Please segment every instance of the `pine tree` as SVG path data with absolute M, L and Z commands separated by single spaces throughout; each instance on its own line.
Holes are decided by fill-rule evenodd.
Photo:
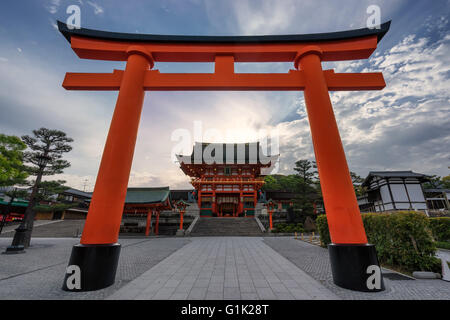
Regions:
M 39 201 L 39 188 L 42 187 L 42 177 L 63 173 L 64 169 L 69 167 L 70 163 L 62 158 L 64 153 L 71 151 L 72 147 L 68 144 L 74 140 L 68 137 L 64 132 L 57 130 L 53 130 L 45 128 L 41 128 L 37 130 L 33 130 L 33 136 L 26 135 L 22 136 L 22 140 L 28 147 L 30 151 L 25 151 L 23 157 L 28 173 L 32 176 L 36 176 L 33 185 L 28 206 L 25 212 L 21 225 L 16 230 L 12 244 L 12 246 L 18 246 L 23 245 L 26 249 L 30 244 L 36 210 L 34 210 Z

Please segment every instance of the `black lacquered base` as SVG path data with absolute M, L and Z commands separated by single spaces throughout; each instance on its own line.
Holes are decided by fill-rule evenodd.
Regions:
M 356 291 L 371 292 L 377 292 L 385 290 L 381 269 L 378 262 L 375 246 L 371 244 L 329 244 L 328 247 L 334 283 L 340 287 Z
M 24 246 L 22 245 L 12 245 L 7 247 L 5 252 L 2 253 L 4 254 L 14 254 L 25 253 Z
M 73 247 L 62 289 L 66 291 L 91 291 L 106 288 L 114 283 L 121 247 L 119 243 L 109 244 L 88 245 L 78 244 Z

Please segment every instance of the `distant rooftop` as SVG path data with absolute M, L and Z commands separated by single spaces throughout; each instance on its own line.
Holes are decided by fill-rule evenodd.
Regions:
M 170 192 L 169 187 L 155 187 L 153 188 L 128 188 L 127 191 L 125 203 L 128 204 L 145 204 L 158 203 L 166 201 L 170 196 Z
M 84 197 L 89 198 L 93 197 L 92 196 L 92 193 L 86 192 L 72 188 L 68 188 L 62 193 L 69 193 L 75 195 Z
M 197 161 L 201 160 L 202 163 L 210 163 L 215 160 L 222 160 L 222 164 L 229 164 L 230 159 L 235 164 L 266 164 L 271 161 L 277 160 L 280 155 L 265 155 L 262 151 L 261 146 L 259 142 L 247 143 L 215 143 L 195 142 L 192 153 L 189 155 L 176 155 L 180 163 L 196 164 L 195 157 L 199 157 Z M 221 150 L 222 155 L 221 159 L 216 159 L 216 152 L 216 151 L 220 152 Z M 212 151 L 207 150 L 206 154 L 211 155 L 211 159 L 205 158 L 205 151 L 208 147 Z M 265 157 L 267 159 L 263 159 L 261 156 Z M 217 158 L 221 155 L 217 154 Z
M 373 178 L 373 177 L 392 178 L 416 178 L 420 180 L 421 182 L 429 180 L 429 176 L 424 174 L 417 173 L 410 170 L 408 171 L 370 171 L 368 175 L 362 184 L 362 186 L 364 186 L 368 185 Z

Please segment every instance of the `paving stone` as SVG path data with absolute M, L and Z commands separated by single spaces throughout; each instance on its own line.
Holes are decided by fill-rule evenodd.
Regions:
M 257 293 L 256 292 L 252 293 L 249 293 L 241 292 L 241 299 L 244 300 L 259 300 L 259 297 Z
M 255 287 L 260 287 L 264 288 L 265 287 L 269 287 L 269 282 L 267 280 L 263 279 L 255 279 L 254 278 L 253 283 Z
M 425 299 L 436 300 L 450 300 L 450 286 L 447 282 L 440 280 L 393 280 L 384 278 L 386 290 L 381 292 L 371 293 L 360 292 L 348 290 L 336 286 L 333 282 L 329 257 L 328 250 L 321 247 L 288 237 L 265 237 L 264 242 L 285 258 L 296 267 L 307 273 L 311 277 L 294 277 L 295 280 L 303 290 L 300 289 L 297 294 L 298 299 L 335 299 L 358 300 L 421 300 Z M 301 298 L 306 289 L 310 297 Z M 382 267 L 382 273 L 392 272 Z M 326 291 L 321 290 L 324 288 L 329 289 Z M 313 286 L 304 285 L 308 284 Z
M 190 292 L 187 299 L 191 300 L 202 300 L 205 298 L 207 290 L 207 288 L 205 288 L 193 287 Z
M 169 299 L 172 300 L 186 300 L 188 298 L 189 294 L 188 292 L 184 293 L 174 292 L 176 293 L 173 293 Z
M 230 299 L 237 300 L 241 299 L 241 293 L 238 287 L 225 287 L 223 292 L 224 294 L 224 299 Z
M 210 279 L 202 279 L 200 278 L 198 279 L 194 282 L 193 287 L 208 287 L 210 282 Z
M 265 300 L 271 300 L 278 299 L 277 295 L 273 292 L 271 288 L 256 288 L 257 293 L 260 299 Z
M 222 300 L 223 298 L 223 292 L 215 292 L 207 291 L 206 293 L 205 300 Z
M 73 244 L 77 243 L 79 239 L 51 240 L 40 239 L 34 248 L 29 249 L 29 254 L 0 260 L 0 298 L 66 299 L 207 299 L 338 299 L 336 292 L 332 286 L 308 274 L 314 266 L 302 270 L 303 265 L 317 262 L 318 268 L 323 268 L 327 265 L 321 257 L 326 256 L 328 264 L 327 252 L 314 251 L 307 247 L 305 251 L 312 256 L 308 261 L 300 263 L 302 247 L 298 248 L 298 241 L 291 243 L 284 238 L 272 237 L 268 240 L 258 237 L 199 237 L 197 238 L 165 238 L 124 240 L 115 284 L 109 288 L 89 293 L 67 293 L 60 290 L 61 281 Z M 427 297 L 437 297 L 436 293 L 427 290 Z M 10 241 L 0 242 L 5 248 Z M 26 259 L 34 263 L 32 269 Z M 286 251 L 282 246 L 292 246 Z M 281 248 L 272 249 L 282 243 Z

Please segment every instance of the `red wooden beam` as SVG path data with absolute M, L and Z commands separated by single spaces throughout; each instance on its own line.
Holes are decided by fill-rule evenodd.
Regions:
M 161 73 L 157 70 L 148 70 L 146 74 L 144 82 L 144 89 L 148 91 L 199 91 L 212 90 L 255 91 L 260 90 L 269 91 L 293 91 L 304 90 L 305 86 L 305 82 L 303 71 L 299 70 L 291 70 L 287 73 L 258 74 L 254 73 L 195 73 L 191 74 L 187 73 Z M 324 74 L 328 87 L 330 91 L 365 90 L 379 90 L 385 88 L 385 82 L 382 73 L 336 73 L 332 70 L 325 70 Z M 119 70 L 114 70 L 112 74 L 106 73 L 67 73 L 63 83 L 63 87 L 68 90 L 97 90 L 110 91 L 119 90 L 123 75 L 123 71 Z

